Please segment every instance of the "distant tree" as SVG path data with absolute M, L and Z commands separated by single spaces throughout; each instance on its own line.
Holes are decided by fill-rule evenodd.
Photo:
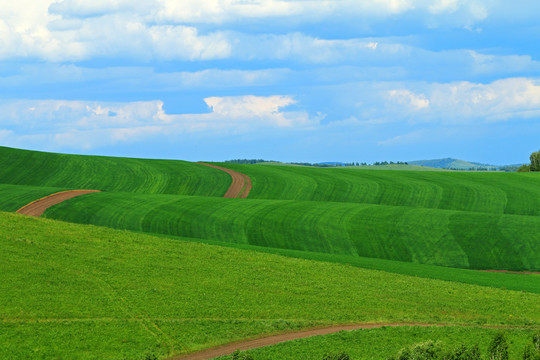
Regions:
M 530 171 L 540 171 L 540 150 L 536 152 L 535 152 L 530 155 L 530 159 L 531 163 L 530 167 Z
M 525 164 L 521 166 L 517 169 L 517 172 L 530 172 L 531 170 L 531 166 L 526 164 Z

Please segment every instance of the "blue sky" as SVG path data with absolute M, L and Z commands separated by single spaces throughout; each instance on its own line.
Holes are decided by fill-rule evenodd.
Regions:
M 540 47 L 539 2 L 535 0 L 331 0 L 61 0 L 20 0 L 1 5 L 0 19 L 0 145 L 39 150 L 87 154 L 218 161 L 234 158 L 260 158 L 287 161 L 398 161 L 450 157 L 495 164 L 525 163 L 530 153 L 540 149 Z

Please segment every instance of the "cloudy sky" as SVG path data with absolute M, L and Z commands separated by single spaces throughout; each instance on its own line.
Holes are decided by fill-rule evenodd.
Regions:
M 261 158 L 285 161 L 401 161 L 447 157 L 497 164 L 526 163 L 531 152 L 540 149 L 540 2 L 532 0 L 243 0 L 1 0 L 0 13 L 0 145 L 56 152 L 215 161 L 237 158 Z

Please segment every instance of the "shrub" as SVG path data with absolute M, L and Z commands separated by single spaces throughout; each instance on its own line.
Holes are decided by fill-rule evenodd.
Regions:
M 461 345 L 456 348 L 450 353 L 443 358 L 446 360 L 476 360 L 481 358 L 480 350 L 477 344 L 469 348 L 465 345 Z
M 508 345 L 505 337 L 503 333 L 497 333 L 491 342 L 488 348 L 488 360 L 508 360 L 509 358 L 508 349 Z
M 436 343 L 431 340 L 426 342 L 413 345 L 412 347 L 402 349 L 395 358 L 391 358 L 388 360 L 428 360 L 437 359 L 441 358 L 441 350 L 440 343 Z
M 328 353 L 323 356 L 322 360 L 352 360 L 350 356 L 347 354 L 343 352 L 341 353 Z
M 252 355 L 245 353 L 243 353 L 238 350 L 235 350 L 231 355 L 231 360 L 254 360 Z

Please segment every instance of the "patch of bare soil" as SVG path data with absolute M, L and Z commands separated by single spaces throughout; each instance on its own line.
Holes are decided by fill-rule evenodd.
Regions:
M 500 270 L 479 270 L 477 271 L 492 272 L 504 273 L 521 274 L 540 274 L 540 272 L 526 271 L 518 271 Z
M 99 192 L 99 190 L 70 190 L 53 194 L 43 198 L 39 199 L 28 204 L 16 211 L 17 213 L 30 216 L 39 217 L 50 207 L 57 204 L 74 197 L 90 193 Z
M 197 162 L 199 164 L 207 166 L 227 172 L 232 178 L 232 183 L 227 191 L 224 196 L 226 198 L 247 198 L 248 195 L 252 187 L 251 180 L 247 175 L 240 173 L 236 171 L 215 165 L 201 162 Z

